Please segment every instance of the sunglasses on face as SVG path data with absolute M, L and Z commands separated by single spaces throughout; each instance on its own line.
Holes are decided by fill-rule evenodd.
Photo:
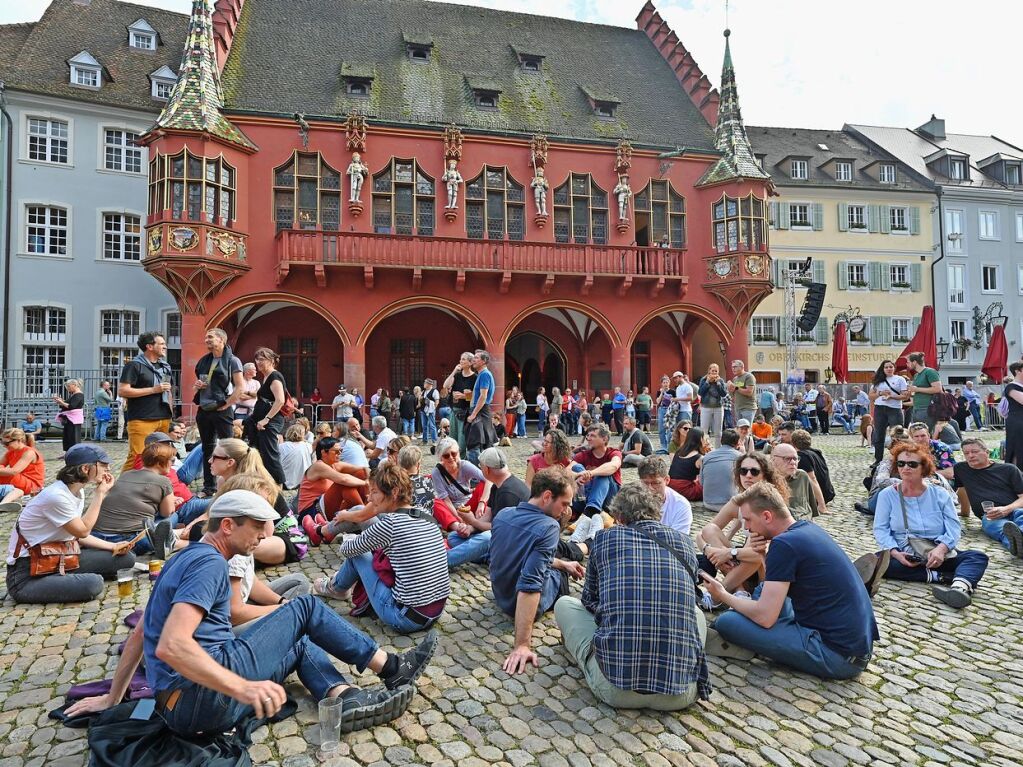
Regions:
M 445 453 L 440 457 L 445 458 L 457 458 L 459 457 L 459 453 L 455 452 L 447 452 L 449 453 Z
M 760 476 L 762 472 L 759 467 L 740 467 L 739 470 L 740 475 Z
M 216 454 L 212 454 L 211 456 L 211 460 L 230 460 L 229 456 L 220 455 Z
M 906 467 L 914 469 L 918 468 L 922 465 L 920 461 L 908 461 L 898 460 L 895 465 L 899 468 L 906 468 Z

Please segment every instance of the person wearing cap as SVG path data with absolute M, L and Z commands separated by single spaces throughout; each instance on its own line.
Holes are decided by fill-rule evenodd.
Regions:
M 336 420 L 346 420 L 353 417 L 353 409 L 356 403 L 355 397 L 348 392 L 344 384 L 340 384 L 338 388 L 338 393 L 332 403 L 334 410 Z
M 678 407 L 677 421 L 693 421 L 693 402 L 695 398 L 694 388 L 682 371 L 676 370 L 673 374 L 673 384 L 675 389 L 673 398 L 674 402 Z
M 285 603 L 237 636 L 232 632 L 229 558 L 251 553 L 262 539 L 272 535 L 277 513 L 261 496 L 246 490 L 232 490 L 217 498 L 210 510 L 210 528 L 202 540 L 180 552 L 166 564 L 153 589 L 143 620 L 146 673 L 161 717 L 172 731 L 185 735 L 227 731 L 243 716 L 270 717 L 278 713 L 287 699 L 282 683 L 294 671 L 316 700 L 337 696 L 343 700 L 342 731 L 347 732 L 391 721 L 406 710 L 414 693 L 414 682 L 424 670 L 437 645 L 434 633 L 416 647 L 400 656 L 383 652 L 376 643 L 310 594 Z M 385 687 L 367 690 L 351 686 L 331 661 L 330 655 L 361 670 L 369 667 L 381 677 Z
M 460 520 L 448 537 L 449 549 L 447 553 L 448 564 L 451 569 L 467 562 L 483 563 L 489 558 L 492 522 L 504 508 L 514 507 L 530 498 L 530 488 L 509 470 L 507 459 L 500 449 L 492 446 L 481 453 L 479 459 L 479 467 L 486 483 L 490 484 L 489 497 L 481 499 L 485 505 L 481 514 L 472 509 L 458 512 Z
M 751 421 L 745 418 L 741 418 L 737 421 L 735 429 L 739 437 L 737 448 L 740 452 L 747 453 L 753 452 L 755 448 L 755 441 L 751 431 Z
M 114 483 L 110 470 L 110 459 L 105 451 L 93 444 L 81 443 L 70 448 L 65 455 L 65 465 L 57 474 L 56 480 L 28 502 L 20 514 L 10 537 L 7 561 L 6 583 L 9 596 L 16 602 L 36 604 L 91 601 L 102 593 L 104 578 L 113 579 L 119 569 L 133 567 L 135 559 L 127 544 L 104 541 L 91 535 L 98 518 L 103 501 Z M 36 576 L 31 576 L 29 548 L 44 543 L 62 543 L 78 539 L 82 546 L 77 569 Z M 86 510 L 84 490 L 89 484 L 94 486 L 91 502 Z

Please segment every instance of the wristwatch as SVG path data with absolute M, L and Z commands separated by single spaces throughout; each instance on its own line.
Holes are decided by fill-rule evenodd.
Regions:
M 729 550 L 731 558 L 734 562 L 738 562 L 738 558 L 737 555 L 738 551 L 737 548 L 733 547 Z

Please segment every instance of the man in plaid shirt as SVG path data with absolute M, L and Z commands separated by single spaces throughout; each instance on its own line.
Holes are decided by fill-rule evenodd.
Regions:
M 699 698 L 708 699 L 711 691 L 704 650 L 707 624 L 696 605 L 695 578 L 697 559 L 690 539 L 661 523 L 661 501 L 638 482 L 623 487 L 612 504 L 612 512 L 619 524 L 597 534 L 592 543 L 581 600 L 566 596 L 556 602 L 554 612 L 567 650 L 581 668 L 587 683 L 598 699 L 615 708 L 647 708 L 657 710 L 682 710 Z

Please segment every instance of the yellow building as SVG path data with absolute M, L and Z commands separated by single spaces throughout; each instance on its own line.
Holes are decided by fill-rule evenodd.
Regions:
M 824 308 L 814 330 L 808 333 L 798 331 L 797 366 L 811 383 L 829 380 L 834 323 L 839 314 L 863 320 L 850 323 L 848 353 L 850 383 L 867 382 L 883 359 L 895 359 L 916 331 L 923 307 L 932 303 L 931 272 L 936 237 L 932 231 L 932 209 L 938 201 L 929 185 L 892 156 L 877 154 L 845 132 L 786 128 L 747 127 L 749 139 L 765 170 L 771 174 L 779 196 L 772 199 L 770 246 L 775 265 L 774 283 L 781 287 L 783 270 L 812 258 L 809 278 L 828 285 Z M 759 305 L 749 328 L 750 366 L 762 384 L 780 383 L 786 379 L 786 349 L 789 333 L 785 319 L 784 290 L 780 287 Z M 796 290 L 796 313 L 800 311 L 807 289 Z

